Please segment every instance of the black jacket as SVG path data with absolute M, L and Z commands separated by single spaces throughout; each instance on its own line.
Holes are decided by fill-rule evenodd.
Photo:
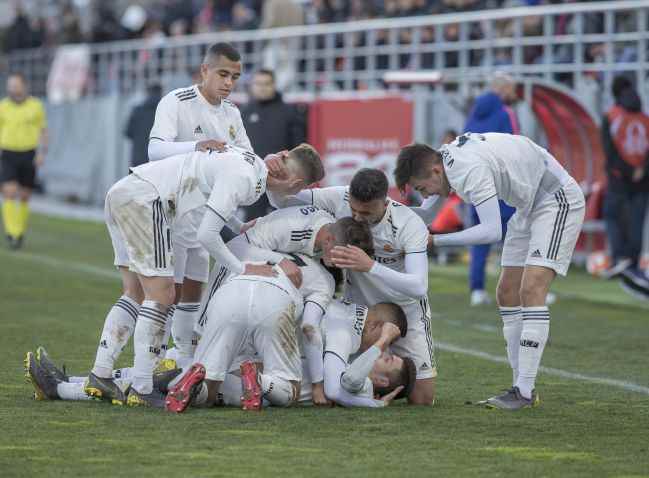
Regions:
M 156 96 L 152 96 L 147 98 L 144 102 L 134 108 L 131 113 L 126 127 L 124 133 L 128 138 L 132 140 L 132 154 L 130 164 L 131 168 L 147 162 L 148 162 L 148 148 L 149 134 L 154 123 L 156 107 L 161 98 Z
M 625 191 L 638 192 L 649 192 L 649 161 L 645 162 L 645 173 L 643 179 L 638 182 L 632 182 L 633 167 L 623 160 L 616 148 L 614 141 L 610 131 L 610 123 L 606 114 L 602 120 L 601 129 L 602 141 L 604 150 L 606 157 L 606 170 L 608 178 L 608 190 L 621 192 Z M 624 109 L 630 112 L 638 112 L 642 110 L 641 100 L 636 91 L 632 89 L 625 89 L 616 100 L 616 103 Z
M 291 149 L 306 140 L 306 124 L 304 111 L 294 105 L 283 103 L 282 95 L 278 94 L 268 101 L 252 101 L 241 109 L 242 118 L 248 136 L 255 152 L 260 157 L 286 149 Z

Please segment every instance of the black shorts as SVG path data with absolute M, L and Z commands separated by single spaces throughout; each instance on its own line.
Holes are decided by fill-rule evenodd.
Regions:
M 16 152 L 4 150 L 0 153 L 0 183 L 13 182 L 17 182 L 21 186 L 26 188 L 33 189 L 35 184 L 36 171 L 35 160 L 36 151 L 34 150 L 23 152 Z

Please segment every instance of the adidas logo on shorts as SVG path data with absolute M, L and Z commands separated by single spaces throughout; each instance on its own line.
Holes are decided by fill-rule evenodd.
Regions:
M 537 249 L 531 255 L 532 258 L 541 258 L 542 256 L 541 252 Z

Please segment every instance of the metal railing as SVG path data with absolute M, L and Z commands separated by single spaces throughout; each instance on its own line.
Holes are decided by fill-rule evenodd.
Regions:
M 143 88 L 148 81 L 163 81 L 172 75 L 186 75 L 189 70 L 197 68 L 208 45 L 216 41 L 231 41 L 243 54 L 244 74 L 264 66 L 276 67 L 283 90 L 315 93 L 326 90 L 383 89 L 382 77 L 386 71 L 400 69 L 432 69 L 441 72 L 445 79 L 464 88 L 498 68 L 518 76 L 534 76 L 549 81 L 561 81 L 579 91 L 584 81 L 593 78 L 608 92 L 615 72 L 633 72 L 639 85 L 644 85 L 648 66 L 647 56 L 649 0 L 622 0 L 470 12 L 459 14 L 373 20 L 264 30 L 203 34 L 165 40 L 161 45 L 139 40 L 90 45 L 90 71 L 85 93 L 89 96 L 131 92 Z M 8 71 L 22 71 L 28 77 L 36 94 L 45 94 L 49 66 L 54 52 L 38 49 L 12 53 L 8 59 Z M 646 91 L 640 91 L 646 101 Z

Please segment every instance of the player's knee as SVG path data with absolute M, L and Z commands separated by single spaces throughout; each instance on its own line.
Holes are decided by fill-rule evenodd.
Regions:
M 14 182 L 7 182 L 2 185 L 2 193 L 4 198 L 9 199 L 13 199 L 17 198 L 18 194 L 18 185 Z
M 497 301 L 499 306 L 510 307 L 516 306 L 520 304 L 520 298 L 518 285 L 515 285 L 509 281 L 500 281 L 498 284 L 496 293 Z
M 410 405 L 433 406 L 435 399 L 435 379 L 426 379 L 424 380 L 417 380 L 414 389 L 408 397 L 408 402 Z
M 545 299 L 548 289 L 548 285 L 542 280 L 536 278 L 534 279 L 526 279 L 521 285 L 520 292 L 521 303 L 523 307 L 537 306 L 541 306 L 545 305 Z
M 185 278 L 180 292 L 178 292 L 177 296 L 180 301 L 184 302 L 200 302 L 202 294 L 202 283 L 191 279 Z

